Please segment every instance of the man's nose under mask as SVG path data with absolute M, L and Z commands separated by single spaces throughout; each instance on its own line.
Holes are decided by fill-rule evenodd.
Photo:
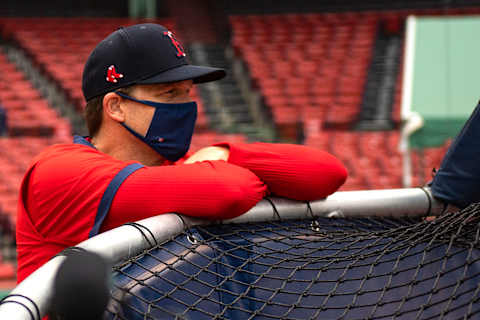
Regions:
M 155 108 L 155 112 L 149 127 L 145 136 L 142 136 L 124 123 L 121 124 L 131 133 L 152 148 L 166 159 L 174 162 L 183 157 L 189 149 L 197 115 L 197 106 L 196 102 L 179 103 L 161 103 L 145 100 L 139 100 L 129 96 L 121 92 L 116 92 L 117 94 L 126 99 Z

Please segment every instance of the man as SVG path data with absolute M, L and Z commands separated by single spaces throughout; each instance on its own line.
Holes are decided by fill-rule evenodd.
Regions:
M 188 65 L 183 48 L 170 31 L 157 24 L 140 24 L 117 30 L 99 43 L 87 60 L 83 75 L 83 92 L 87 101 L 86 116 L 90 137 L 75 137 L 73 144 L 56 145 L 48 148 L 35 158 L 21 185 L 17 226 L 18 272 L 19 282 L 59 252 L 101 232 L 117 227 L 127 222 L 169 212 L 212 219 L 232 218 L 245 212 L 268 194 L 304 201 L 323 198 L 336 191 L 345 181 L 347 174 L 343 165 L 334 157 L 324 152 L 302 146 L 260 143 L 250 144 L 222 143 L 199 150 L 181 164 L 174 164 L 185 155 L 189 147 L 197 111 L 195 102 L 190 101 L 189 92 L 194 84 L 221 79 L 226 73 L 221 69 Z

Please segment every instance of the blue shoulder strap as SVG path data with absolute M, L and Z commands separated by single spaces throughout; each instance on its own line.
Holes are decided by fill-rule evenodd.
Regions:
M 86 138 L 81 136 L 75 135 L 73 141 L 76 145 L 77 144 L 88 146 L 94 148 L 95 148 L 93 144 L 89 142 Z
M 121 185 L 127 177 L 137 170 L 144 166 L 138 163 L 127 165 L 127 166 L 118 172 L 116 176 L 112 180 L 109 184 L 103 195 L 98 208 L 95 219 L 94 225 L 89 233 L 89 238 L 90 238 L 98 234 L 101 226 L 105 218 L 108 213 L 116 193 Z M 83 145 L 95 148 L 86 138 L 76 135 L 74 138 L 74 143 Z
M 103 195 L 99 205 L 95 219 L 94 225 L 91 230 L 89 234 L 89 238 L 90 238 L 98 234 L 101 226 L 105 218 L 108 213 L 116 193 L 121 185 L 127 177 L 137 170 L 144 166 L 138 163 L 134 163 L 127 166 L 120 171 L 112 180 L 109 184 Z

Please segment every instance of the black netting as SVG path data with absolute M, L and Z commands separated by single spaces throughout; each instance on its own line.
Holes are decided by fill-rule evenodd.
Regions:
M 114 268 L 114 287 L 108 309 L 108 318 L 122 319 L 336 319 L 464 319 L 480 317 L 479 291 L 480 277 L 480 254 L 479 239 L 480 205 L 474 205 L 458 213 L 450 213 L 429 222 L 420 219 L 325 219 L 261 223 L 222 226 L 196 227 Z

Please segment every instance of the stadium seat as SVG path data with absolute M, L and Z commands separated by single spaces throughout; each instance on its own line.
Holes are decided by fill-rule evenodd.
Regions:
M 367 74 L 378 29 L 381 24 L 388 34 L 403 34 L 404 22 L 409 15 L 443 15 L 446 10 L 428 9 L 419 9 L 298 14 L 247 15 L 230 17 L 233 34 L 231 43 L 237 55 L 245 60 L 249 68 L 253 82 L 261 92 L 283 137 L 291 139 L 300 120 L 303 125 L 305 144 L 330 151 L 346 163 L 351 174 L 342 190 L 349 190 L 371 188 L 390 188 L 401 187 L 402 157 L 398 149 L 399 130 L 370 133 L 362 133 L 350 131 L 352 123 L 356 121 L 360 111 Z M 420 168 L 418 155 L 414 157 L 414 185 L 423 185 L 430 176 L 431 167 L 438 167 L 447 147 L 443 147 L 425 151 L 424 169 Z M 399 67 L 392 116 L 395 126 L 399 128 L 400 118 L 403 65 Z M 447 13 L 462 15 L 480 13 L 480 8 L 449 8 Z M 253 37 L 250 30 L 255 30 Z M 289 130 L 284 129 L 289 123 Z
M 286 99 L 290 105 L 323 104 L 327 100 L 333 110 L 329 112 L 320 121 L 325 121 L 329 127 L 344 126 L 354 120 L 359 110 L 365 76 L 375 36 L 376 27 L 374 22 L 364 25 L 361 19 L 357 19 L 360 13 L 327 13 L 319 14 L 251 15 L 231 17 L 233 35 L 232 44 L 249 65 L 254 82 L 266 83 L 271 79 L 286 79 L 285 86 L 259 86 L 273 114 L 280 115 L 283 111 L 272 110 L 278 107 L 283 108 Z M 248 30 L 256 30 L 254 37 L 248 37 Z M 336 105 L 332 105 L 333 100 L 344 108 L 337 110 Z M 338 110 L 346 111 L 343 115 L 338 115 Z M 317 103 L 319 95 L 324 99 Z M 358 97 L 349 99 L 346 95 Z M 278 98 L 287 94 L 287 98 Z M 349 59 L 351 54 L 356 59 Z M 267 63 L 260 63 L 266 59 Z M 280 119 L 279 115 L 274 119 Z
M 81 89 L 81 77 L 83 70 L 83 66 L 88 56 L 97 43 L 120 26 L 126 26 L 137 23 L 150 22 L 159 23 L 175 31 L 175 26 L 170 19 L 149 20 L 118 18 L 8 18 L 0 22 L 0 29 L 7 37 L 12 38 L 25 50 L 31 55 L 37 64 L 42 69 L 64 89 L 71 100 L 80 112 L 84 110 L 85 103 Z M 199 121 L 197 125 L 202 132 L 208 129 L 208 120 L 204 113 L 203 108 L 199 108 Z M 15 72 L 13 67 L 14 78 L 22 78 L 24 74 Z M 29 95 L 36 97 L 34 93 L 28 91 L 25 96 Z M 200 100 L 198 94 L 194 92 L 196 100 Z

